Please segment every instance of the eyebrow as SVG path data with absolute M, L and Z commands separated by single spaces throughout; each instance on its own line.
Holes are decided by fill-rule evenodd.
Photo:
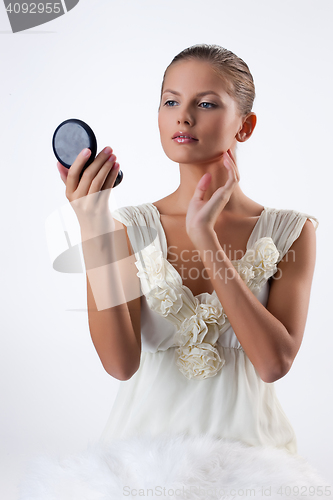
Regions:
M 212 90 L 207 90 L 209 91 L 204 91 L 197 94 L 198 98 L 199 97 L 210 94 L 217 95 L 215 96 L 222 97 L 219 94 Z M 162 95 L 167 92 L 169 92 L 176 95 L 182 95 L 178 92 L 170 89 L 166 89 L 163 93 Z

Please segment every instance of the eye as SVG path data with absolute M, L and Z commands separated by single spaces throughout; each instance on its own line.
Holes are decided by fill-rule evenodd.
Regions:
M 205 102 L 203 102 L 199 104 L 199 106 L 204 105 L 209 105 L 207 106 L 203 106 L 204 109 L 209 109 L 217 107 L 217 105 L 213 103 Z M 164 104 L 164 106 L 170 107 L 174 107 L 174 103 L 176 103 L 176 101 L 172 100 L 167 100 Z
M 202 102 L 201 104 L 200 102 L 200 106 L 202 104 L 207 104 L 211 107 L 216 107 L 216 104 L 207 102 Z M 211 109 L 205 106 L 203 107 L 206 109 Z
M 167 100 L 164 104 L 164 106 L 170 107 L 174 107 L 172 106 L 168 106 L 168 103 L 175 103 L 176 101 L 171 100 Z

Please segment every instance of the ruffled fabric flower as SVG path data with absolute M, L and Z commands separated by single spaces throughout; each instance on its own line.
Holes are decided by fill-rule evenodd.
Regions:
M 163 256 L 162 252 L 156 249 L 154 245 L 149 245 L 141 253 L 144 260 L 144 266 L 140 260 L 136 260 L 135 264 L 139 271 L 137 274 L 140 278 L 143 278 L 149 282 L 153 286 L 156 282 L 164 280 L 165 276 L 165 265 Z
M 196 307 L 196 314 L 200 316 L 202 319 L 208 323 L 217 323 L 221 325 L 225 322 L 225 314 L 222 306 L 214 290 L 213 294 L 203 293 L 195 297 L 197 306 Z
M 143 290 L 150 308 L 173 323 L 176 327 L 176 332 L 174 336 L 175 356 L 175 362 L 182 374 L 187 378 L 203 379 L 215 376 L 225 363 L 222 353 L 223 349 L 217 342 L 221 334 L 229 328 L 230 324 L 215 290 L 212 294 L 204 293 L 194 296 L 190 289 L 184 285 L 180 275 L 171 264 L 163 257 L 163 253 L 152 244 L 141 251 L 142 262 L 138 259 L 135 263 L 139 271 L 137 275 L 141 280 Z M 263 237 L 256 241 L 252 248 L 247 250 L 243 258 L 232 263 L 247 286 L 254 292 L 260 290 L 267 280 L 276 272 L 279 253 L 271 237 Z
M 205 321 L 198 315 L 193 315 L 193 316 L 185 318 L 178 329 L 178 330 L 174 336 L 174 342 L 180 346 L 191 345 L 203 342 L 204 338 L 208 332 L 208 327 Z
M 174 336 L 174 343 L 179 346 L 175 351 L 175 356 L 176 364 L 180 370 L 188 379 L 193 378 L 198 378 L 202 379 L 216 375 L 217 371 L 221 369 L 225 361 L 216 348 L 217 342 L 220 335 L 220 329 L 217 323 L 209 323 L 205 321 L 198 315 L 194 315 L 189 318 L 186 318 L 182 323 Z M 208 365 L 204 371 L 205 362 Z
M 246 254 L 238 261 L 234 261 L 232 262 L 241 277 L 253 293 L 254 292 L 259 291 L 269 278 L 276 272 L 277 268 L 276 264 L 279 258 L 279 253 L 271 237 L 263 237 L 256 241 L 253 248 L 247 250 Z
M 203 343 L 199 344 L 182 346 L 176 349 L 175 352 L 176 364 L 183 375 L 188 379 L 194 378 L 198 380 L 206 379 L 206 378 L 214 376 L 219 372 L 225 363 L 225 359 L 221 357 L 217 348 L 208 343 Z
M 252 281 L 255 276 L 254 270 L 252 265 L 244 259 L 245 255 L 243 258 L 237 261 L 232 261 L 233 265 L 244 282 L 247 284 Z
M 162 251 L 157 249 L 152 243 L 141 252 L 143 263 L 138 259 L 135 263 L 138 270 L 137 276 L 141 279 L 143 292 L 146 296 L 147 302 L 150 308 L 165 318 L 171 314 L 175 316 L 183 306 L 181 279 L 179 275 L 179 280 L 175 279 L 174 274 L 171 274 L 165 264 L 169 262 L 164 258 Z M 176 281 L 175 285 L 172 281 Z
M 194 378 L 198 378 L 202 379 L 216 375 L 217 371 L 221 369 L 225 361 L 216 348 L 216 344 L 220 335 L 221 326 L 225 323 L 226 317 L 220 302 L 215 293 L 212 294 L 204 293 L 195 297 L 195 307 L 192 315 L 187 315 L 178 327 L 173 339 L 175 346 L 180 346 L 175 351 L 175 358 L 176 364 L 182 373 L 189 379 Z
M 183 306 L 183 301 L 181 291 L 176 287 L 166 283 L 166 282 L 161 280 L 155 288 L 149 291 L 146 295 L 147 302 L 150 308 L 162 316 L 166 317 L 172 313 L 175 316 Z
M 279 253 L 271 237 L 263 237 L 256 241 L 252 249 L 248 249 L 248 256 L 247 260 L 252 263 L 253 267 L 264 272 L 270 272 L 276 268 L 276 263 L 279 257 Z

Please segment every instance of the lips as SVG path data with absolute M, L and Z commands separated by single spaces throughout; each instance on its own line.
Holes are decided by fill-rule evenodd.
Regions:
M 173 139 L 180 137 L 193 140 L 199 140 L 196 138 L 192 135 L 188 133 L 184 132 L 181 132 L 179 131 L 175 133 L 172 138 Z

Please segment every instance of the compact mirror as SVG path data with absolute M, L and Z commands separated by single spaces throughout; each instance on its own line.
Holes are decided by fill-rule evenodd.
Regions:
M 84 167 L 80 175 L 80 179 L 83 172 L 95 159 L 97 151 L 97 141 L 94 133 L 90 127 L 83 121 L 76 119 L 68 119 L 60 124 L 56 129 L 53 136 L 52 143 L 54 153 L 59 162 L 64 166 L 69 169 L 82 149 L 87 148 L 91 149 L 91 154 Z M 113 187 L 117 186 L 123 180 L 123 174 L 121 170 L 119 171 Z

